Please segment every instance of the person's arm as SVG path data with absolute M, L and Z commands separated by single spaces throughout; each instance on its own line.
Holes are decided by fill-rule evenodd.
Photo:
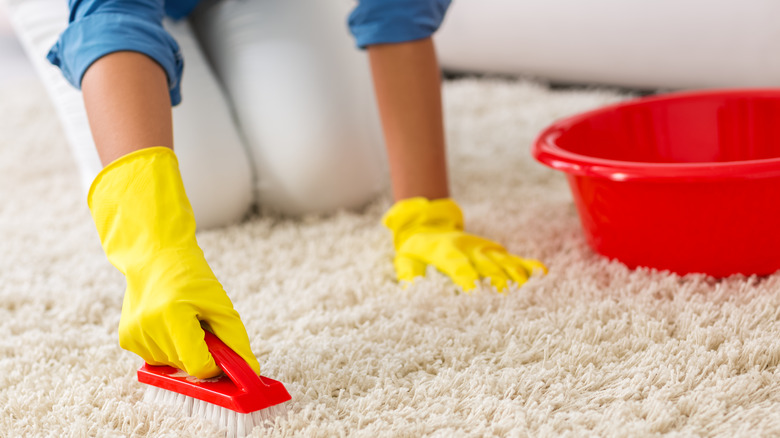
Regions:
M 541 262 L 531 259 L 524 259 L 508 253 L 500 244 L 465 232 L 463 216 L 457 203 L 449 197 L 442 109 L 440 72 L 432 39 L 428 38 L 398 43 L 369 45 L 368 50 L 375 90 L 389 158 L 393 191 L 396 202 L 382 220 L 393 233 L 396 252 L 394 263 L 399 280 L 412 281 L 417 277 L 425 275 L 426 267 L 431 264 L 446 274 L 465 291 L 473 290 L 480 278 L 487 278 L 500 291 L 505 289 L 510 281 L 522 285 L 535 270 L 547 270 Z
M 121 50 L 101 57 L 86 70 L 81 84 L 91 130 L 104 168 L 95 179 L 89 191 L 88 203 L 107 258 L 126 277 L 127 283 L 119 329 L 120 346 L 137 354 L 151 365 L 172 365 L 200 378 L 208 378 L 220 373 L 203 340 L 202 322 L 207 323 L 212 331 L 239 354 L 259 373 L 259 365 L 251 350 L 246 331 L 230 300 L 208 265 L 196 240 L 194 214 L 187 198 L 173 149 L 171 102 L 166 74 L 163 68 L 147 55 Z
M 134 50 L 119 50 L 103 54 L 79 73 L 95 45 L 85 44 L 73 34 L 100 39 L 107 46 L 123 47 L 126 41 L 111 34 L 111 25 L 98 21 L 98 26 L 86 21 L 72 23 L 74 30 L 62 37 L 51 57 L 71 77 L 73 85 L 80 85 L 93 138 L 104 169 L 97 175 L 89 191 L 88 202 L 103 248 L 109 261 L 126 276 L 127 283 L 119 328 L 120 346 L 137 354 L 151 365 L 172 365 L 200 378 L 212 377 L 220 372 L 204 343 L 202 322 L 239 354 L 259 373 L 259 365 L 251 349 L 245 328 L 226 293 L 210 269 L 196 240 L 194 215 L 186 195 L 173 149 L 172 117 L 169 73 L 160 62 L 140 50 L 163 55 L 169 46 L 164 41 L 155 43 L 153 38 L 137 38 L 147 44 Z M 154 20 L 138 22 L 140 27 L 136 32 L 157 28 Z M 130 8 L 129 13 L 139 12 Z
M 440 72 L 432 39 L 426 39 L 394 44 L 381 44 L 369 46 L 368 51 L 378 105 L 388 152 L 393 192 L 396 200 L 418 197 L 433 199 L 449 197 L 440 85 Z
M 171 102 L 168 91 L 168 84 L 165 72 L 162 67 L 146 55 L 137 52 L 123 51 L 109 54 L 97 60 L 85 73 L 82 80 L 82 92 L 92 134 L 100 158 L 104 166 L 127 154 L 146 147 L 161 146 L 173 148 Z

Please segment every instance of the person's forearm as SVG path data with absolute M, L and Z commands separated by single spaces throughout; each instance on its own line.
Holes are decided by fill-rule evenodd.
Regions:
M 136 150 L 148 147 L 159 146 L 173 147 L 171 104 L 165 71 L 154 61 L 145 55 L 135 52 L 116 52 L 100 58 L 85 73 L 82 82 L 83 96 L 93 137 L 101 160 L 104 166 L 118 158 Z
M 396 200 L 419 196 L 432 199 L 449 197 L 442 111 L 440 73 L 432 40 L 428 39 L 392 44 L 371 45 L 368 49 L 375 90 L 389 158 L 393 192 Z

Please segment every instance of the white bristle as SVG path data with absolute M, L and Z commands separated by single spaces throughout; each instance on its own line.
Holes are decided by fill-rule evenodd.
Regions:
M 214 412 L 213 416 L 214 420 L 214 423 L 219 424 L 226 424 L 223 422 L 227 420 L 225 419 L 226 413 L 226 408 L 219 407 L 213 410 Z
M 195 400 L 194 403 L 195 404 L 193 412 L 194 416 L 200 417 L 201 418 L 205 416 L 206 408 L 206 402 L 205 402 L 201 400 Z
M 184 398 L 185 400 L 183 406 L 183 411 L 189 413 L 193 411 L 193 406 L 194 398 L 185 396 Z
M 245 415 L 246 421 L 245 420 L 245 425 L 246 429 L 250 431 L 257 425 L 254 421 L 254 413 L 250 413 Z
M 217 420 L 217 424 L 227 424 L 227 412 L 228 410 L 224 408 L 220 408 L 216 410 L 218 413 Z
M 227 435 L 230 436 L 237 436 L 236 422 L 237 414 L 236 412 L 230 412 L 228 415 L 227 428 L 228 430 Z
M 160 389 L 153 387 L 148 387 L 144 393 L 143 401 L 150 404 L 155 402 L 156 398 L 156 393 L 161 390 Z
M 243 416 L 241 415 L 237 415 L 236 428 L 236 432 L 237 436 L 241 436 L 242 437 L 246 435 L 245 424 L 241 421 Z
M 211 422 L 215 424 L 219 424 L 219 420 L 220 412 L 221 408 L 215 408 L 217 409 L 212 409 L 207 411 L 207 416 L 204 418 L 206 418 Z
M 226 438 L 242 438 L 251 433 L 254 427 L 261 426 L 267 421 L 273 421 L 276 417 L 286 415 L 286 406 L 283 404 L 246 414 L 240 413 L 191 397 L 171 391 L 152 386 L 150 386 L 145 392 L 143 401 L 150 404 L 166 404 L 180 409 L 182 414 L 205 419 L 213 423 L 220 429 L 226 429 Z

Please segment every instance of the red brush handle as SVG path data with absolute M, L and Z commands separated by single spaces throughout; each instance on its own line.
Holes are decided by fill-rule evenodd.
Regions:
M 239 387 L 248 392 L 258 387 L 262 387 L 266 386 L 243 358 L 231 349 L 216 336 L 207 330 L 204 330 L 205 334 L 204 339 L 210 352 L 219 368 Z
M 292 398 L 281 382 L 261 376 L 256 375 L 247 362 L 209 331 L 205 330 L 204 339 L 217 365 L 226 374 L 227 378 L 221 378 L 196 381 L 179 375 L 179 370 L 169 366 L 152 366 L 145 363 L 138 371 L 138 381 L 192 397 L 242 413 L 253 412 L 283 403 Z

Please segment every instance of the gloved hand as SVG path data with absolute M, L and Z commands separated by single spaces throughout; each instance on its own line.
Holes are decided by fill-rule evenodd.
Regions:
M 95 179 L 90 189 L 88 202 L 104 250 L 110 262 L 126 276 L 127 288 L 124 297 L 119 329 L 120 346 L 139 355 L 150 365 L 171 365 L 201 379 L 213 377 L 221 372 L 208 351 L 200 321 L 205 322 L 214 334 L 244 359 L 259 374 L 259 364 L 252 352 L 244 325 L 223 288 L 208 265 L 195 237 L 196 226 L 192 209 L 184 191 L 176 157 L 172 150 L 164 147 L 154 147 L 139 150 L 124 156 L 105 167 Z
M 463 215 L 458 205 L 451 199 L 430 200 L 419 197 L 398 201 L 383 217 L 383 224 L 393 232 L 396 254 L 394 262 L 398 280 L 411 281 L 416 277 L 425 275 L 426 265 L 432 265 L 447 275 L 466 292 L 476 288 L 476 281 L 481 277 L 488 277 L 493 285 L 500 291 L 506 288 L 508 280 L 513 280 L 519 285 L 523 284 L 534 270 L 547 271 L 545 266 L 537 260 L 521 258 L 508 253 L 504 247 L 499 244 L 463 231 Z

